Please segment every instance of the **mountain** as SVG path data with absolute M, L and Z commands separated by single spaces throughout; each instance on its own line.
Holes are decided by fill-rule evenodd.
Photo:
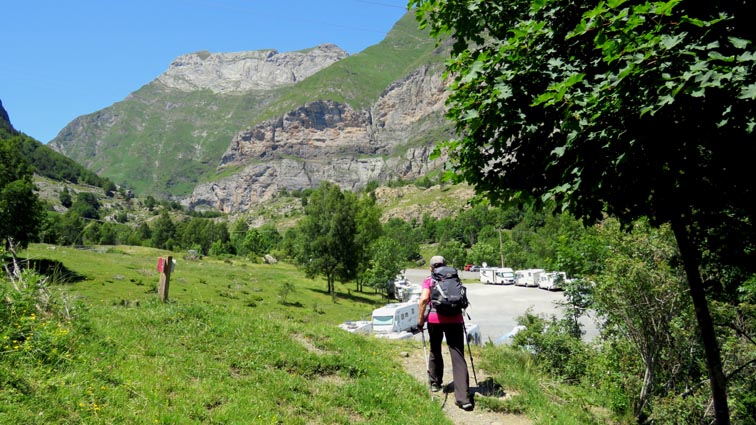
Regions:
M 0 99 L 0 135 L 6 134 L 10 134 L 14 132 L 9 116 L 7 112 L 4 108 Z
M 106 178 L 101 177 L 77 163 L 29 136 L 15 129 L 12 125 L 8 113 L 0 102 L 0 142 L 12 139 L 17 142 L 22 155 L 34 169 L 35 174 L 61 182 L 81 183 L 105 188 L 113 184 Z
M 140 194 L 178 199 L 191 208 L 212 208 L 227 212 L 244 211 L 272 197 L 277 191 L 313 187 L 323 180 L 334 181 L 344 188 L 360 188 L 372 180 L 413 179 L 442 166 L 442 161 L 428 162 L 429 153 L 437 141 L 447 136 L 450 128 L 443 118 L 444 90 L 442 76 L 446 47 L 436 47 L 435 41 L 419 30 L 411 12 L 398 21 L 382 42 L 350 57 L 335 45 L 324 45 L 301 51 L 282 53 L 272 50 L 230 53 L 197 52 L 178 57 L 167 71 L 120 102 L 95 113 L 76 118 L 47 145 L 113 181 Z

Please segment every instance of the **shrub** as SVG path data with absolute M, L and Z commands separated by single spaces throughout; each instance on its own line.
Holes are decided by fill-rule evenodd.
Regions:
M 591 356 L 591 351 L 580 339 L 573 336 L 570 331 L 572 326 L 569 322 L 554 318 L 550 320 L 534 315 L 528 310 L 525 315 L 518 318 L 518 324 L 523 325 L 527 328 L 514 336 L 513 345 L 531 352 L 536 356 L 538 365 L 546 372 L 557 376 L 568 381 L 579 382 L 585 374 L 587 366 Z
M 26 269 L 19 273 L 6 276 L 0 287 L 0 349 L 5 353 L 2 357 L 3 367 L 13 370 L 22 365 L 32 366 L 49 365 L 56 366 L 70 359 L 73 353 L 75 342 L 76 326 L 81 324 L 74 321 L 74 314 L 81 313 L 81 307 L 73 305 L 61 292 L 51 291 L 46 278 L 34 271 Z

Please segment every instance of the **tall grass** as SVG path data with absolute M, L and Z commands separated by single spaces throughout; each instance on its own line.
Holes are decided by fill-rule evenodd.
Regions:
M 560 382 L 542 373 L 531 354 L 506 346 L 486 345 L 481 354 L 481 368 L 491 371 L 495 382 L 509 392 L 510 397 L 499 399 L 482 397 L 478 403 L 487 409 L 508 413 L 523 414 L 533 419 L 536 424 L 591 424 L 624 423 L 626 421 L 611 417 L 607 409 L 601 407 L 596 394 L 592 394 L 589 389 Z

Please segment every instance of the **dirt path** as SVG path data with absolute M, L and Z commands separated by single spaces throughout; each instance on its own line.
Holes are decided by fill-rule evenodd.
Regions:
M 489 411 L 481 407 L 476 403 L 475 410 L 468 412 L 457 407 L 454 400 L 453 387 L 445 385 L 443 392 L 433 394 L 434 400 L 441 405 L 443 410 L 447 416 L 454 424 L 461 425 L 532 425 L 533 421 L 526 417 L 521 415 L 506 414 Z M 483 397 L 497 397 L 502 399 L 512 396 L 498 386 L 476 364 L 475 369 L 478 385 L 476 386 L 472 368 L 468 357 L 468 369 L 470 377 L 470 389 L 475 395 L 476 401 Z M 426 385 L 428 385 L 425 359 L 422 350 L 415 349 L 401 353 L 401 362 L 405 371 Z M 446 345 L 443 349 L 444 362 L 446 366 L 444 373 L 444 382 L 450 384 L 453 380 L 451 369 L 451 361 Z

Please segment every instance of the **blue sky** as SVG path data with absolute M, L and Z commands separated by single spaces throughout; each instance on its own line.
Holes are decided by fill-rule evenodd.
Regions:
M 407 0 L 127 0 L 16 0 L 5 2 L 0 9 L 2 36 L 0 48 L 0 99 L 16 129 L 46 144 L 74 118 L 108 107 L 154 79 L 168 68 L 173 59 L 183 54 L 204 50 L 212 52 L 232 52 L 273 48 L 283 52 L 303 49 L 326 43 L 333 43 L 353 54 L 379 42 L 406 11 Z

